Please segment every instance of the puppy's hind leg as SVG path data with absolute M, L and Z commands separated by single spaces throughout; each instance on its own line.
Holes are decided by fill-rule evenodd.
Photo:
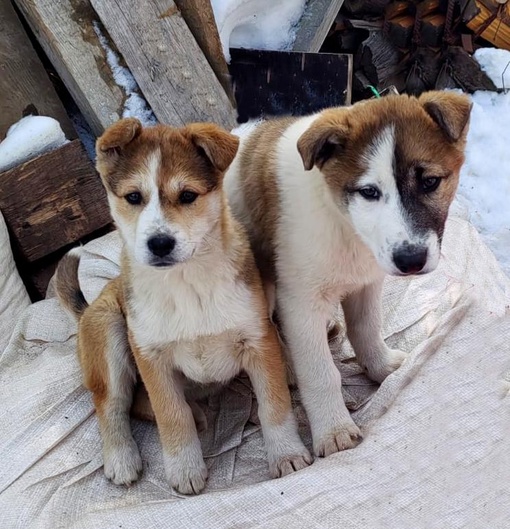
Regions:
M 342 302 L 345 317 L 347 336 L 353 348 L 360 365 L 364 368 L 371 379 L 380 383 L 390 374 L 401 366 L 407 357 L 405 352 L 388 347 L 383 339 L 381 330 L 382 325 L 381 302 L 382 280 L 366 286 L 359 291 L 351 294 Z
M 82 317 L 80 332 L 80 354 L 85 377 L 85 385 L 93 394 L 93 398 L 98 418 L 103 447 L 104 470 L 106 477 L 118 485 L 128 485 L 137 480 L 142 470 L 142 463 L 139 451 L 131 432 L 130 421 L 130 411 L 136 377 L 136 371 L 127 339 L 126 323 L 121 313 L 105 308 L 94 310 L 94 304 Z

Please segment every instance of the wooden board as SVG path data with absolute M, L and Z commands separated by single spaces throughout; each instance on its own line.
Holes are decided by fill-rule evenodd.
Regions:
M 500 48 L 510 50 L 510 1 L 505 4 L 500 4 L 495 0 L 484 0 L 486 1 L 474 0 L 479 11 L 477 15 L 466 23 L 467 27 L 475 33 Z
M 79 140 L 75 140 L 62 147 L 0 174 L 0 208 L 14 241 L 14 245 L 23 259 L 32 262 L 48 255 L 111 223 L 105 191 L 95 170 Z
M 91 0 L 93 6 L 136 79 L 145 97 L 159 120 L 170 125 L 179 126 L 189 122 L 204 121 L 212 121 L 230 129 L 235 123 L 235 112 L 231 103 L 193 36 L 172 0 L 145 0 L 142 10 L 137 0 Z
M 96 136 L 100 135 L 106 127 L 119 119 L 122 115 L 123 104 L 125 96 L 114 80 L 110 69 L 106 62 L 105 53 L 99 42 L 92 25 L 92 21 L 97 18 L 88 0 L 15 0 L 41 45 Z
M 239 122 L 243 123 L 250 119 L 266 116 L 295 115 L 305 115 L 327 107 L 350 104 L 351 98 L 352 68 L 352 55 L 342 54 L 282 52 L 239 49 L 231 49 L 231 59 L 230 70 L 233 80 L 239 118 Z
M 228 67 L 225 59 L 210 0 L 175 0 L 175 3 L 205 56 L 230 99 L 233 103 L 234 99 Z
M 308 0 L 302 17 L 298 24 L 295 41 L 293 47 L 293 51 L 304 52 L 319 52 L 319 51 L 343 4 L 343 0 Z
M 0 141 L 4 138 L 9 127 L 28 114 L 49 116 L 58 120 L 67 138 L 72 139 L 76 137 L 76 133 L 58 96 L 22 25 L 9 0 L 0 0 Z

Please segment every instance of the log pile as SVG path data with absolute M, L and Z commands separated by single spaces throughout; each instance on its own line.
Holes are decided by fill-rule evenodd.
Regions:
M 418 95 L 425 90 L 451 88 L 460 88 L 468 92 L 479 90 L 496 90 L 494 83 L 485 75 L 472 57 L 472 53 L 479 47 L 493 44 L 510 49 L 510 2 L 502 0 L 345 0 L 328 35 L 322 48 L 323 52 L 350 53 L 354 54 L 353 100 L 359 100 L 370 96 L 372 87 L 382 91 L 392 85 L 399 91 Z

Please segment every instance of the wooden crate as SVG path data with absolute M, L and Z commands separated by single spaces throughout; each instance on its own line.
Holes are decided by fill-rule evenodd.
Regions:
M 18 265 L 26 283 L 30 284 L 34 276 L 41 276 L 41 271 L 46 270 L 37 286 L 32 284 L 33 290 L 42 295 L 49 279 L 48 270 L 54 269 L 55 257 L 63 249 L 97 232 L 110 229 L 112 224 L 104 188 L 80 141 L 75 140 L 60 148 L 45 154 L 0 174 L 0 207 L 11 236 L 11 241 Z

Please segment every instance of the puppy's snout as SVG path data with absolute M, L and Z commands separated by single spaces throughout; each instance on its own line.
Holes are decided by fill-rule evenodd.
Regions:
M 420 272 L 426 265 L 428 254 L 428 249 L 425 247 L 407 244 L 406 244 L 393 251 L 393 260 L 398 270 L 404 274 L 415 274 Z
M 158 257 L 165 257 L 169 255 L 172 251 L 176 245 L 176 241 L 173 237 L 166 235 L 157 235 L 149 239 L 147 243 L 149 249 L 152 254 Z

